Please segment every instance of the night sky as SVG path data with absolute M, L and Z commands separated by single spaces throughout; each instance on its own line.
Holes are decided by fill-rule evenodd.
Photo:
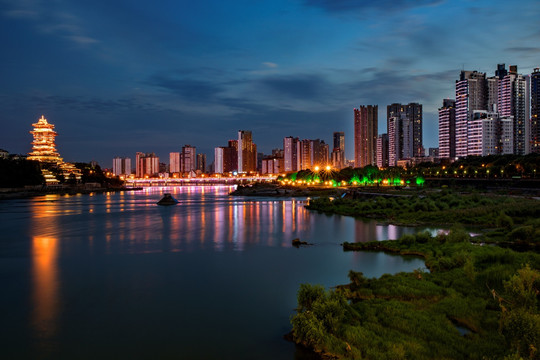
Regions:
M 424 147 L 437 147 L 437 109 L 445 98 L 454 98 L 454 83 L 461 69 L 482 71 L 492 75 L 497 63 L 516 64 L 520 73 L 527 74 L 540 65 L 540 2 L 536 0 L 519 1 L 355 0 L 270 0 L 128 1 L 0 0 L 0 124 L 0 147 L 12 153 L 28 153 L 31 148 L 31 126 L 42 114 L 56 126 L 58 150 L 66 161 L 98 161 L 103 167 L 111 167 L 114 155 L 134 157 L 135 151 L 154 152 L 168 163 L 168 154 L 190 143 L 213 160 L 213 148 L 235 138 L 239 129 L 251 130 L 259 151 L 269 153 L 272 148 L 281 148 L 283 137 L 320 138 L 330 143 L 333 131 L 346 131 L 347 158 L 353 158 L 353 107 L 370 104 L 379 104 L 379 132 L 386 132 L 386 104 L 417 102 L 424 104 Z

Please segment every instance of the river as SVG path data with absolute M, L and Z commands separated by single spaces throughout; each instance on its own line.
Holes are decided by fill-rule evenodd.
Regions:
M 0 331 L 0 358 L 8 359 L 311 359 L 310 354 L 281 337 L 290 330 L 289 318 L 294 312 L 297 291 L 301 283 L 315 283 L 329 287 L 348 282 L 347 273 L 352 269 L 370 277 L 423 268 L 423 260 L 370 252 L 343 252 L 340 243 L 387 239 L 394 239 L 405 233 L 414 233 L 414 229 L 310 212 L 304 208 L 305 200 L 291 199 L 230 197 L 231 186 L 184 186 L 171 188 L 147 188 L 141 191 L 69 196 L 54 195 L 0 201 L 0 264 L 2 324 Z M 170 192 L 181 202 L 176 207 L 160 207 L 155 204 L 163 192 Z M 315 245 L 298 248 L 291 247 L 294 237 Z

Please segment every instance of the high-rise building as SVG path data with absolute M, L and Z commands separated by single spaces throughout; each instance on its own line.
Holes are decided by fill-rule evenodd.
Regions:
M 170 173 L 180 173 L 181 171 L 181 156 L 180 152 L 171 152 L 170 155 L 169 169 Z
M 343 151 L 344 153 L 345 149 L 345 137 L 344 132 L 334 132 L 333 135 L 333 149 L 339 149 Z
M 297 147 L 297 169 L 300 170 L 313 169 L 317 166 L 322 167 L 329 165 L 329 149 L 328 144 L 325 144 L 325 142 L 319 139 L 312 140 L 308 139 L 305 139 L 298 142 Z
M 531 96 L 530 101 L 530 151 L 536 153 L 540 153 L 540 68 L 535 68 L 533 72 L 530 76 L 530 92 Z
M 411 103 L 404 105 L 399 103 L 395 103 L 387 106 L 387 131 L 389 124 L 389 119 L 393 117 L 399 117 L 401 118 L 403 114 L 411 121 L 413 122 L 413 149 L 414 157 L 421 157 L 425 156 L 424 152 L 423 143 L 423 108 L 421 104 L 417 103 Z
M 159 157 L 156 156 L 155 153 L 146 153 L 136 152 L 136 177 L 141 178 L 147 176 L 151 177 L 157 175 L 159 172 Z
M 127 176 L 131 175 L 131 159 L 129 158 L 115 157 L 113 160 L 113 174 L 116 176 Z
M 141 152 L 136 152 L 135 161 L 135 171 L 136 169 L 135 175 L 137 178 L 141 178 L 142 176 L 141 170 L 140 163 L 141 158 L 145 156 L 145 154 Z
M 47 119 L 42 115 L 38 122 L 32 124 L 33 130 L 29 132 L 33 135 L 32 150 L 28 155 L 27 160 L 36 160 L 42 162 L 59 164 L 63 163 L 63 161 L 56 149 L 55 138 L 57 134 L 54 130 L 54 125 L 47 122 Z
M 439 157 L 443 159 L 451 159 L 455 158 L 455 148 L 456 136 L 455 132 L 456 112 L 455 105 L 456 107 L 456 101 L 451 99 L 444 99 L 442 107 L 438 109 L 439 115 Z
M 215 154 L 214 161 L 214 173 L 216 173 L 220 174 L 224 173 L 224 155 L 225 147 L 216 147 L 214 151 L 214 156 Z
M 493 112 L 489 112 L 485 110 L 474 110 L 469 124 L 468 137 L 468 151 L 469 155 L 482 156 L 492 155 L 513 154 L 513 117 L 500 117 L 498 113 Z
M 181 166 L 181 172 L 186 173 L 196 170 L 196 147 L 190 145 L 186 145 L 182 147 L 182 150 L 180 158 Z
M 513 117 L 514 121 L 514 154 L 519 155 L 524 155 L 528 138 L 526 122 L 530 121 L 526 117 L 528 110 L 526 107 L 526 98 L 530 96 L 526 84 L 526 80 L 524 76 L 517 73 L 517 66 L 514 65 L 509 67 L 509 72 L 500 79 L 498 87 L 498 105 L 497 109 L 501 117 Z M 502 65 L 504 68 L 504 64 L 499 64 Z
M 456 81 L 456 118 L 455 137 L 456 141 L 455 152 L 455 157 L 466 157 L 468 154 L 468 126 L 474 110 L 487 110 L 487 89 L 486 74 L 475 71 L 461 71 L 460 75 L 460 79 Z
M 344 132 L 333 132 L 333 149 L 331 155 L 331 159 L 332 167 L 336 169 L 341 169 L 345 167 L 345 139 Z
M 196 168 L 197 170 L 203 172 L 201 173 L 206 173 L 206 154 L 205 154 L 199 153 L 201 154 L 197 154 L 197 164 Z
M 252 140 L 252 131 L 240 130 L 238 132 L 238 172 L 241 173 L 254 172 L 257 168 L 257 155 L 256 146 Z
M 354 108 L 354 137 L 355 159 L 355 167 L 364 167 L 368 165 L 372 165 L 376 163 L 376 140 L 378 132 L 378 105 L 369 105 L 367 106 L 360 106 L 358 109 Z
M 290 136 L 284 138 L 283 142 L 284 160 L 284 170 L 282 171 L 289 172 L 298 171 L 298 161 L 297 157 L 298 153 L 299 139 Z
M 377 152 L 376 150 L 377 158 L 377 167 L 381 168 L 385 168 L 389 166 L 389 141 L 388 134 L 384 133 L 386 134 L 382 134 L 378 135 L 377 140 Z
M 270 156 L 267 156 L 262 158 L 261 167 L 261 173 L 264 174 L 278 174 L 282 172 L 283 171 L 284 163 L 284 159 L 285 158 L 274 155 Z
M 398 160 L 410 159 L 415 156 L 414 147 L 414 122 L 404 113 L 399 116 L 392 117 L 389 119 L 388 140 L 389 148 L 388 152 L 389 166 L 397 166 Z

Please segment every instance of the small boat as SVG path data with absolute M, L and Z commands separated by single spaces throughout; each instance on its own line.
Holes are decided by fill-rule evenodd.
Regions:
M 157 202 L 158 205 L 166 206 L 175 205 L 178 203 L 178 199 L 177 201 L 170 193 L 164 193 L 162 199 Z

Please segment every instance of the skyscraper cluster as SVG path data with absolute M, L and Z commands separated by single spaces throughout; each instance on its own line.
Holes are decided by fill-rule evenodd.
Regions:
M 412 102 L 407 104 L 395 103 L 386 106 L 386 133 L 378 134 L 378 105 L 363 105 L 354 109 L 354 164 L 349 163 L 345 157 L 345 133 L 333 132 L 332 148 L 321 139 L 301 139 L 290 135 L 283 139 L 283 149 L 273 149 L 271 156 L 258 153 L 250 130 L 239 130 L 237 139 L 229 140 L 227 145 L 214 148 L 214 161 L 207 167 L 206 154 L 197 154 L 195 146 L 185 145 L 180 152 L 170 152 L 168 169 L 154 153 L 137 153 L 135 163 L 136 177 L 154 176 L 164 171 L 173 176 L 195 176 L 208 170 L 216 174 L 249 173 L 275 174 L 320 168 L 331 166 L 336 170 L 349 166 L 362 167 L 373 165 L 382 168 L 392 166 L 403 166 L 437 158 L 451 160 L 471 155 L 482 156 L 494 154 L 513 154 L 522 155 L 531 152 L 540 152 L 540 126 L 539 122 L 540 102 L 540 69 L 536 68 L 530 75 L 519 74 L 516 66 L 507 67 L 499 63 L 493 77 L 477 71 L 461 71 L 459 78 L 455 83 L 455 99 L 444 99 L 438 111 L 439 129 L 439 148 L 429 148 L 429 159 L 426 159 L 423 143 L 423 104 Z M 114 158 L 113 173 L 127 175 L 131 166 L 128 158 Z
M 522 155 L 532 152 L 540 152 L 540 134 L 538 126 L 538 111 L 540 71 L 537 67 L 532 74 L 526 75 L 519 74 L 516 65 L 511 66 L 507 70 L 504 64 L 498 64 L 494 76 L 488 77 L 483 73 L 476 71 L 461 71 L 459 79 L 455 83 L 456 100 L 445 99 L 442 106 L 439 110 L 439 155 L 441 159 L 452 159 L 475 155 L 483 156 L 498 154 L 511 154 Z
M 387 106 L 387 133 L 378 134 L 378 105 L 361 106 L 354 111 L 355 167 L 363 167 L 369 165 L 375 165 L 379 167 L 395 166 L 400 165 L 403 160 L 408 163 L 415 159 L 424 157 L 424 150 L 422 136 L 422 105 L 417 103 L 410 103 L 405 105 L 395 103 Z

